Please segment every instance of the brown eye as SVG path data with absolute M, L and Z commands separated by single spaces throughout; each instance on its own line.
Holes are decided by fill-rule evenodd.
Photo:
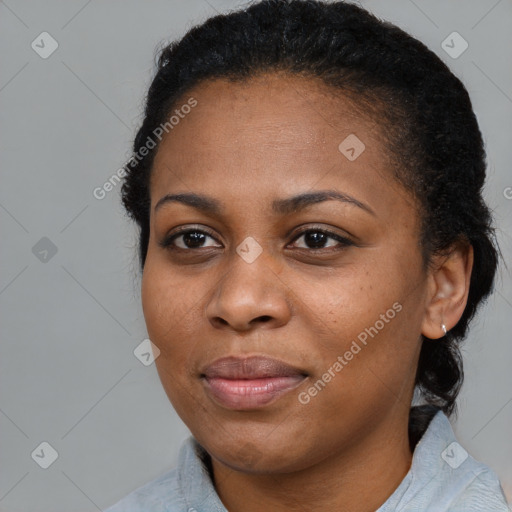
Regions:
M 197 229 L 187 229 L 185 230 L 181 230 L 177 233 L 172 234 L 168 236 L 159 244 L 162 248 L 187 250 L 200 249 L 204 247 L 218 247 L 218 245 L 204 245 L 210 239 L 215 241 L 215 238 L 209 233 L 205 231 Z
M 322 249 L 335 247 L 342 248 L 348 246 L 355 245 L 350 240 L 337 234 L 325 230 L 315 229 L 308 229 L 299 234 L 299 236 L 294 239 L 296 241 L 304 237 L 304 245 L 300 249 Z M 329 243 L 328 240 L 334 241 L 336 243 Z

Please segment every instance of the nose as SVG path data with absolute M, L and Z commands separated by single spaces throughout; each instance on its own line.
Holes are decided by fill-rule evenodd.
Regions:
M 253 262 L 249 263 L 235 253 L 227 266 L 228 270 L 223 274 L 206 308 L 206 313 L 211 324 L 216 328 L 230 328 L 237 331 L 248 331 L 257 327 L 275 328 L 286 324 L 291 319 L 291 310 L 290 301 L 291 291 L 278 274 L 277 265 L 272 265 L 271 260 L 262 254 Z

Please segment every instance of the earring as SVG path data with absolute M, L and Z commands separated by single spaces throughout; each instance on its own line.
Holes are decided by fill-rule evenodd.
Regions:
M 445 324 L 443 324 L 441 325 L 444 335 L 448 334 L 447 333 L 447 330 Z

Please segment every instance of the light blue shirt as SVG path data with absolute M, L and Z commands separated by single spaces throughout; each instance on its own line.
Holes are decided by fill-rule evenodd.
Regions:
M 442 411 L 438 411 L 415 448 L 410 469 L 392 495 L 378 508 L 377 512 L 509 512 L 505 497 L 497 476 L 488 466 L 475 460 L 457 443 L 449 420 Z M 227 512 L 216 492 L 208 472 L 201 459 L 202 449 L 192 436 L 182 444 L 177 467 L 132 492 L 105 512 Z

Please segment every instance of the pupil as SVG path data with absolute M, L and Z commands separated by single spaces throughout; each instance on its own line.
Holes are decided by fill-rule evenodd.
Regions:
M 194 246 L 194 244 L 196 244 L 195 246 L 200 246 L 205 241 L 200 239 L 205 237 L 205 235 L 201 233 L 195 232 L 191 233 L 188 233 L 184 235 L 184 239 L 185 245 L 190 246 L 190 245 Z
M 305 236 L 305 240 L 307 245 L 310 245 L 310 243 L 314 246 L 318 245 L 321 247 L 325 241 L 325 234 L 318 232 L 312 232 L 310 233 L 306 233 Z

